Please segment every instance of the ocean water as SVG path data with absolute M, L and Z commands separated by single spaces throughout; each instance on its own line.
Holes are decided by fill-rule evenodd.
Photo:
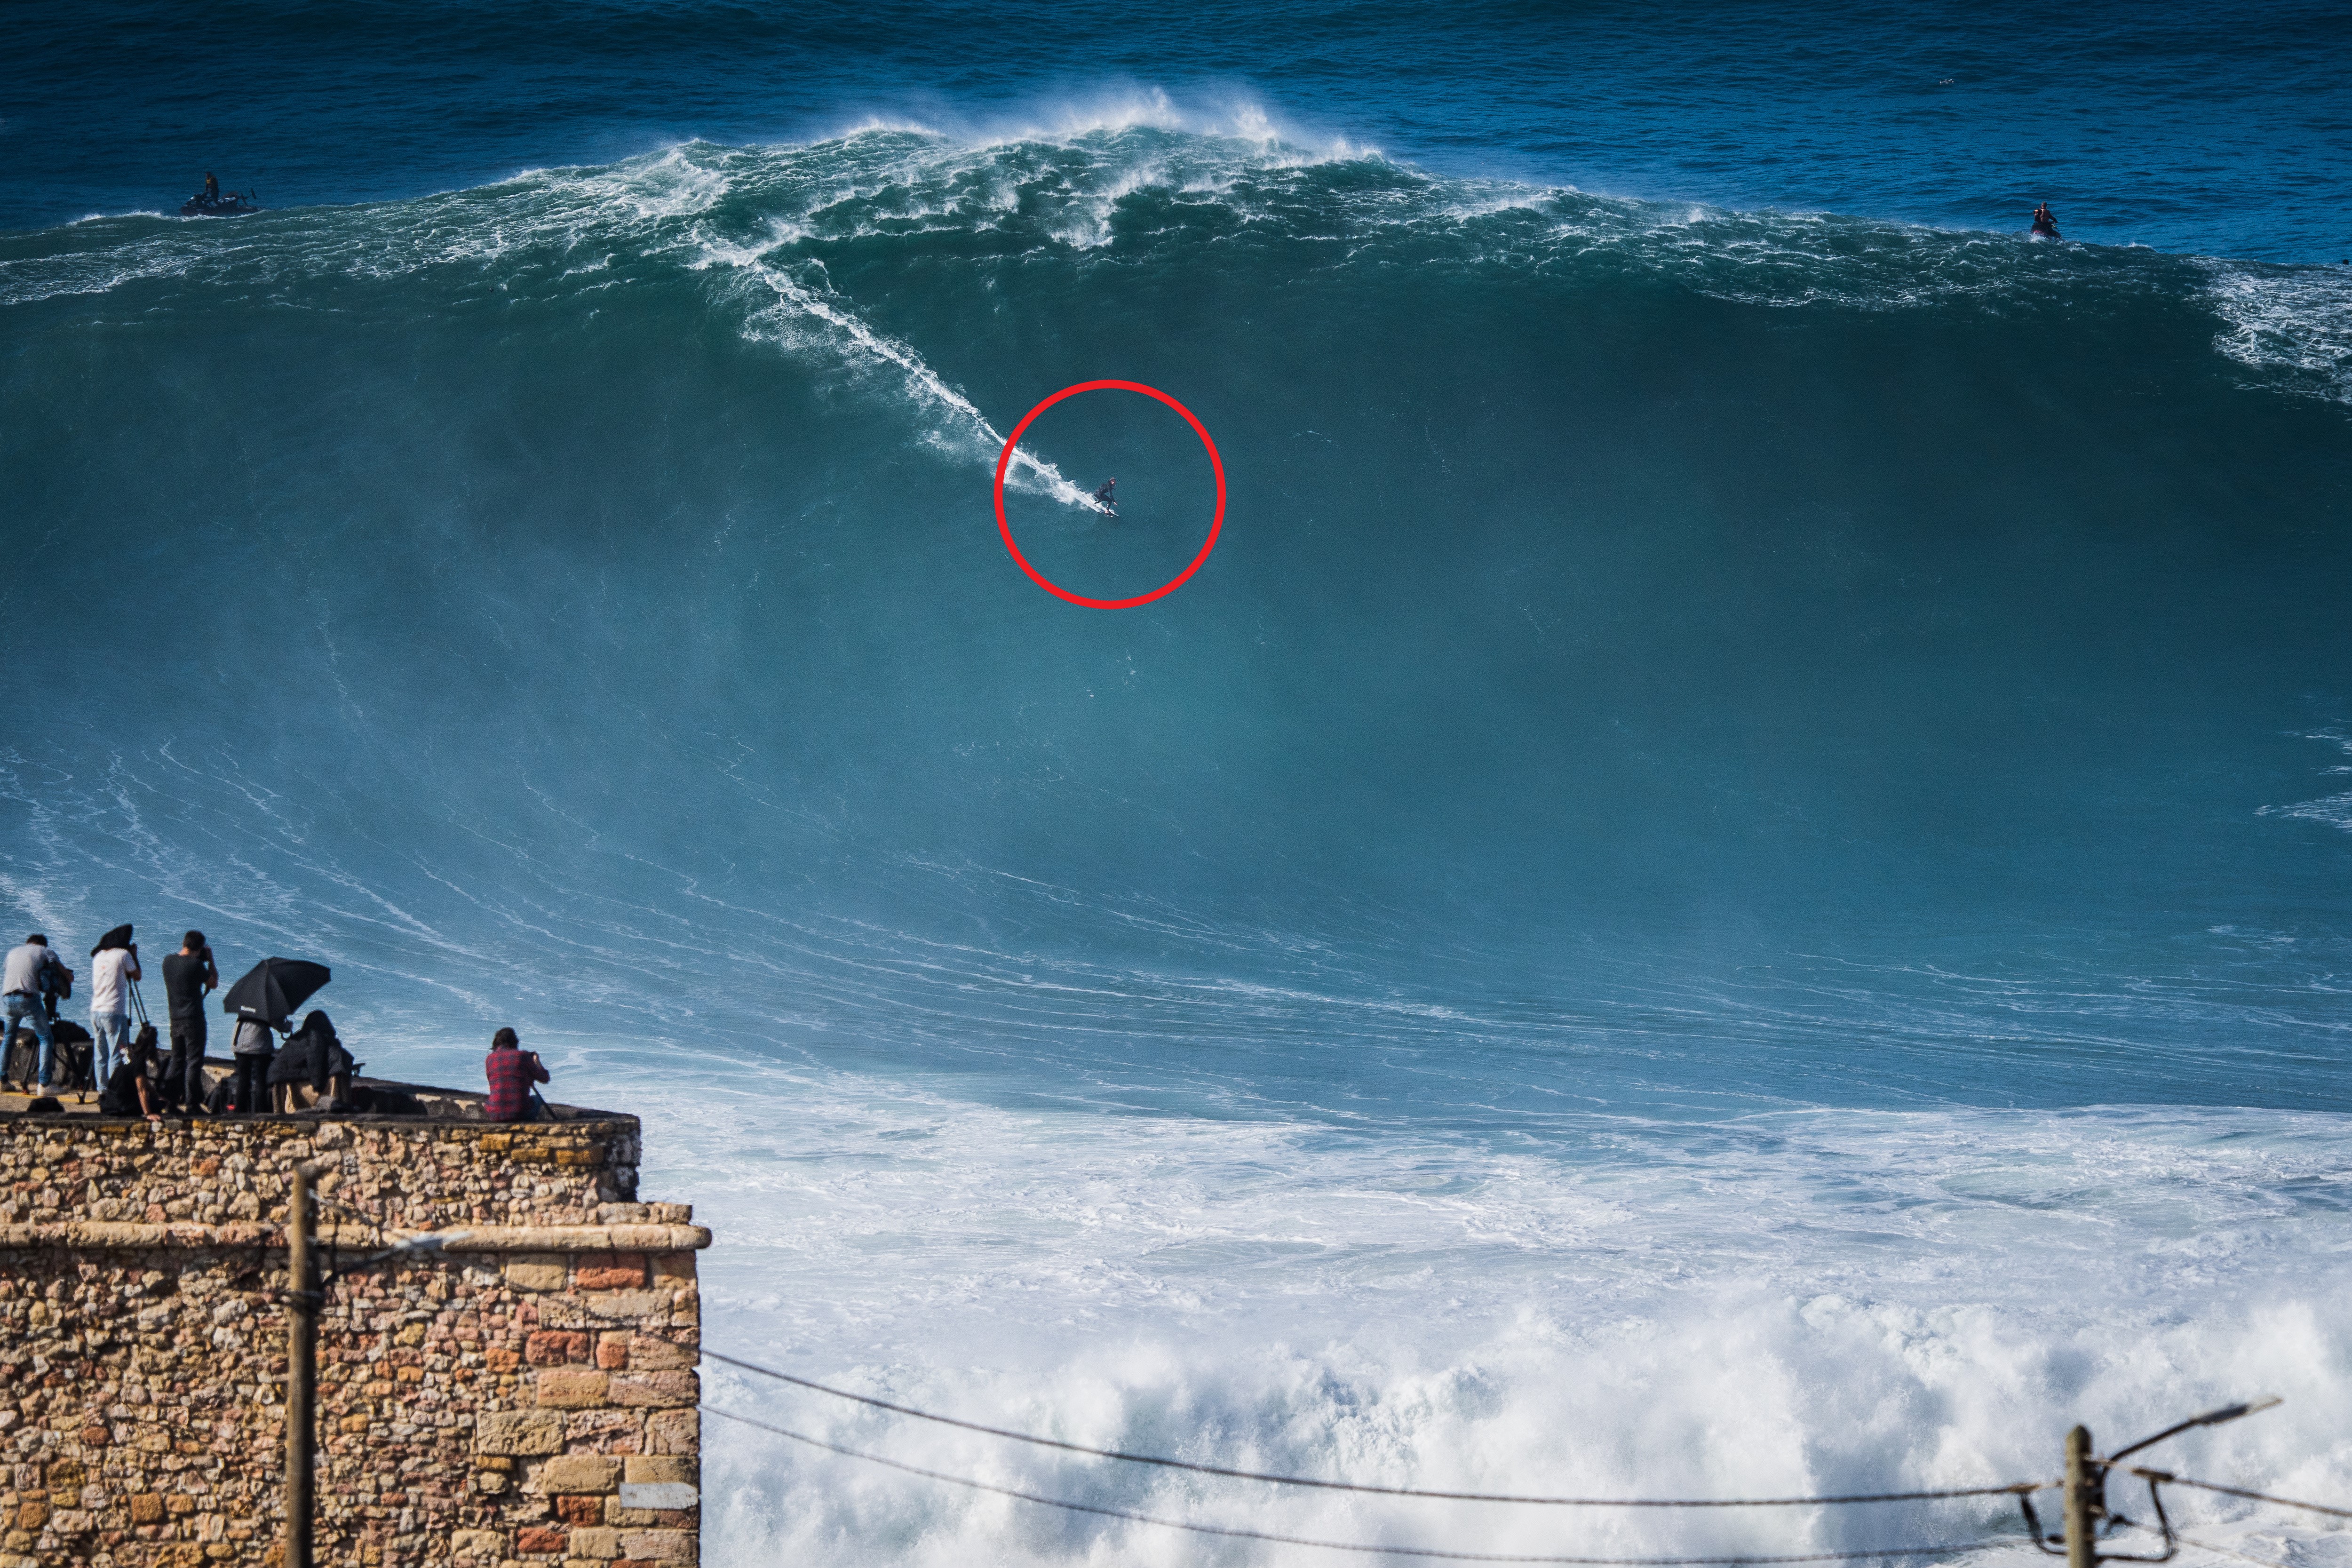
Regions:
M 0 626 L 15 720 L 0 741 L 0 914 L 74 948 L 131 919 L 152 953 L 200 924 L 232 969 L 272 951 L 334 965 L 324 1004 L 373 1072 L 464 1084 L 500 1023 L 549 1057 L 556 1097 L 646 1118 L 648 1191 L 698 1205 L 710 1345 L 801 1374 L 994 1425 L 1223 1465 L 1443 1489 L 1724 1497 L 1962 1486 L 2048 1477 L 2074 1421 L 2109 1444 L 2265 1392 L 2286 1405 L 2163 1450 L 2182 1471 L 2338 1502 L 2352 1497 L 2352 214 L 2333 165 L 2352 115 L 2338 9 L 1586 8 L 813 9 L 623 5 L 19 7 L 0 134 L 10 226 L 0 232 Z M 1623 1556 L 2022 1545 L 2003 1500 L 1759 1513 L 1584 1512 L 1319 1494 L 1120 1468 L 898 1418 L 713 1367 L 710 1405 L 922 1468 L 1111 1510 L 1389 1548 Z M 711 1416 L 703 1510 L 710 1563 L 1306 1564 L 1343 1555 L 1055 1510 L 885 1468 Z M 1211 432 L 1228 486 L 1215 551 L 1184 587 L 1140 609 L 1086 610 L 1039 591 L 1003 547 L 990 483 L 1007 432 L 1058 388 L 1109 378 L 1163 389 Z M 1008 475 L 1004 522 L 1039 572 L 1090 597 L 1148 594 L 1194 558 L 1217 514 L 1202 442 L 1157 402 L 1107 390 L 1042 414 Z M 2176 1495 L 2199 1537 L 2300 1568 L 2352 1563 L 2325 1522 Z M 207 167 L 270 209 L 230 223 L 169 216 Z M 2021 233 L 2046 197 L 2068 239 Z M 1118 474 L 1115 521 L 1083 499 Z

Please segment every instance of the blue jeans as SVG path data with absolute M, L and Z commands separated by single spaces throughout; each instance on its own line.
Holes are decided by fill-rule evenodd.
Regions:
M 93 1068 L 96 1085 L 102 1090 L 110 1079 L 118 1060 L 127 1058 L 129 1037 L 129 1018 L 127 1014 L 108 1015 L 93 1013 L 90 1026 L 93 1037 Z
M 5 998 L 5 1031 L 0 1042 L 13 1042 L 14 1035 L 20 1026 L 33 1030 L 40 1043 L 37 1083 L 46 1084 L 53 1078 L 55 1047 L 51 1024 L 40 997 L 16 994 Z

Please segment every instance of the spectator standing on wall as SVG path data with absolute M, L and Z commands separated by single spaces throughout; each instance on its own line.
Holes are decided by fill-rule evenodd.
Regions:
M 5 1026 L 0 1042 L 11 1043 L 20 1024 L 33 1030 L 40 1045 L 36 1088 L 47 1084 L 55 1077 L 55 1037 L 43 993 L 54 987 L 54 971 L 63 968 L 49 949 L 45 934 L 35 932 L 25 942 L 9 951 L 0 967 L 0 991 L 5 991 L 5 1001 L 0 1001 L 0 1012 L 5 1012 Z M 69 985 L 72 973 L 64 970 L 64 982 Z
M 203 1005 L 205 994 L 218 985 L 219 977 L 203 931 L 192 930 L 185 933 L 181 951 L 163 959 L 163 970 L 167 999 L 171 1049 L 163 1078 L 163 1099 L 179 1103 L 190 1115 L 196 1114 L 203 1107 L 205 1086 L 202 1068 L 208 1034 Z
M 232 1049 L 234 1065 L 233 1110 L 250 1115 L 268 1110 L 268 1070 L 275 1053 L 272 1030 L 268 1024 L 256 1020 L 240 1018 L 234 1031 Z
M 531 1118 L 531 1085 L 549 1082 L 551 1077 L 536 1053 L 520 1050 L 517 1033 L 510 1027 L 501 1027 L 496 1032 L 485 1064 L 489 1091 L 485 1115 L 493 1121 L 520 1121 Z
M 129 1037 L 129 983 L 143 978 L 135 944 L 129 941 L 130 927 L 120 928 L 122 942 L 119 947 L 102 944 L 92 952 L 91 1017 L 90 1026 L 93 1040 L 93 1082 L 101 1088 L 110 1081 L 119 1057 L 127 1050 Z

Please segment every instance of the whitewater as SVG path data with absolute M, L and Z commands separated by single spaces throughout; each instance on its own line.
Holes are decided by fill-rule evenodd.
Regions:
M 2345 1063 L 2352 640 L 2342 617 L 2352 294 L 2341 269 L 1587 190 L 1430 166 L 1250 112 L 1184 113 L 1150 96 L 1118 112 L 947 131 L 897 114 L 804 142 L 682 143 L 429 194 L 205 224 L 134 212 L 0 234 L 0 440 L 13 569 L 0 587 L 18 717 L 0 748 L 0 901 L 69 946 L 118 921 L 331 963 L 337 1026 L 375 1074 L 470 1084 L 490 1028 L 513 1022 L 551 1064 L 557 1098 L 644 1117 L 647 1190 L 697 1204 L 710 1347 L 896 1402 L 1083 1444 L 1387 1486 L 1581 1495 L 1785 1496 L 2046 1479 L 2074 1421 L 2116 1444 L 2234 1399 L 2280 1393 L 2283 1407 L 2169 1446 L 2159 1463 L 2322 1501 L 2352 1499 L 2352 1072 Z M 1308 1538 L 1511 1554 L 1695 1555 L 1966 1546 L 2029 1560 L 2008 1499 L 1746 1514 L 1556 1510 L 1320 1494 L 1114 1466 L 897 1417 L 712 1365 L 707 1405 L 911 1466 L 1099 1507 Z M 1165 387 L 1214 432 L 1234 485 L 1224 538 L 1192 584 L 1140 611 L 1087 612 L 1039 594 L 997 542 L 989 484 L 1006 431 L 1058 387 L 1108 375 Z M 705 1550 L 713 1563 L 1306 1563 L 1349 1558 L 1056 1510 L 893 1471 L 715 1415 L 706 1421 Z M 1210 521 L 1199 443 L 1140 399 L 1058 409 L 1025 437 L 1007 512 L 1040 564 L 1084 592 L 1141 592 L 1191 559 Z M 2352 1564 L 2346 1533 L 2219 1499 L 2172 1498 L 2200 1537 L 2303 1568 Z M 1118 531 L 1083 499 L 1116 471 Z

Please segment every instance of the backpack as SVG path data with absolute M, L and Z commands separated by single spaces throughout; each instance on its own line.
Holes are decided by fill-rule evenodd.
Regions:
M 54 1055 L 51 1067 L 58 1087 L 83 1089 L 92 1087 L 90 1080 L 93 1044 L 89 1032 L 70 1020 L 58 1020 L 51 1025 Z M 5 1076 L 11 1080 L 38 1086 L 41 1047 L 33 1030 L 19 1026 L 9 1041 Z
M 54 1069 L 58 1086 L 86 1092 L 97 1087 L 93 1081 L 94 1042 L 86 1030 L 69 1025 L 69 1021 L 60 1020 L 53 1027 L 56 1057 Z
M 32 1030 L 19 1027 L 11 1033 L 5 1053 L 5 1068 L 0 1075 L 10 1081 L 36 1086 L 39 1067 L 39 1041 Z

